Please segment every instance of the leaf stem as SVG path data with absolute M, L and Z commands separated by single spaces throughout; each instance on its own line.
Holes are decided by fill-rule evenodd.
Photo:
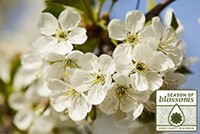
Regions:
M 166 0 L 161 3 L 157 5 L 152 9 L 148 12 L 147 12 L 145 16 L 146 16 L 146 22 L 147 22 L 153 18 L 154 17 L 159 15 L 162 10 L 170 4 L 176 0 Z
M 100 18 L 100 14 L 104 3 L 100 3 L 97 13 L 98 20 Z
M 108 11 L 109 15 L 112 10 L 114 5 L 117 1 L 118 0 L 116 0 L 112 0 L 112 3 Z
M 90 126 L 89 125 L 86 121 L 87 120 L 81 120 L 83 121 L 79 122 L 81 124 L 78 124 L 82 127 L 86 134 L 93 134 L 93 133 Z
M 140 0 L 137 0 L 136 7 L 135 9 L 138 10 L 140 5 Z

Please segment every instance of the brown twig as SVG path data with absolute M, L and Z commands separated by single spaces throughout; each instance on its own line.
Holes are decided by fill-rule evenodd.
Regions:
M 150 20 L 154 17 L 159 15 L 162 10 L 170 4 L 176 0 L 165 0 L 165 1 L 157 5 L 151 10 L 148 12 L 147 12 L 145 16 L 146 16 L 146 22 Z

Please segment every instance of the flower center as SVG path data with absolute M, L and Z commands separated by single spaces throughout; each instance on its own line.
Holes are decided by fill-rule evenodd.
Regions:
M 94 80 L 93 78 L 93 84 L 98 84 L 99 83 L 103 85 L 105 82 L 105 76 L 101 73 L 97 73 L 93 74 L 93 76 Z
M 136 69 L 139 71 L 144 71 L 146 67 L 144 63 L 139 63 L 136 65 Z
M 159 42 L 158 40 L 158 44 L 157 42 L 158 46 L 157 51 L 164 51 L 164 50 L 166 47 L 167 43 L 162 41 L 161 39 Z
M 63 41 L 68 39 L 68 33 L 65 31 L 61 30 L 57 30 L 56 37 L 59 41 Z
M 130 85 L 119 85 L 118 83 L 116 90 L 115 89 L 116 96 L 118 96 L 120 98 L 126 95 L 127 91 L 128 90 L 133 87 Z
M 133 61 L 134 67 L 134 68 L 131 73 L 135 73 L 136 72 L 144 74 L 147 68 L 147 67 L 144 63 L 140 62 L 137 62 L 137 63 Z
M 69 95 L 76 96 L 74 95 L 78 92 L 74 89 L 72 89 L 65 93 L 65 96 L 71 96 Z
M 80 96 L 81 94 L 80 93 L 75 90 L 77 89 L 72 88 L 67 90 L 70 90 L 68 91 L 63 95 L 66 96 L 66 100 L 71 101 L 73 101 L 75 98 Z
M 138 35 L 134 33 L 132 35 L 130 32 L 127 34 L 127 39 L 125 40 L 133 46 L 138 42 Z
M 77 65 L 77 60 L 75 59 L 69 59 L 69 58 L 65 60 L 65 66 L 69 67 L 70 68 L 79 68 L 78 63 Z

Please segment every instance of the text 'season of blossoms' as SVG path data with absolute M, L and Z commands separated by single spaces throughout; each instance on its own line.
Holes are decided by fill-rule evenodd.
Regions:
M 115 42 L 116 46 L 111 55 L 105 54 L 96 55 L 95 52 L 85 52 L 75 48 L 84 44 L 90 37 L 82 20 L 82 16 L 77 10 L 68 7 L 56 17 L 50 13 L 42 13 L 37 24 L 41 36 L 25 51 L 21 57 L 21 65 L 14 80 L 15 92 L 10 95 L 8 103 L 16 112 L 13 122 L 19 130 L 27 130 L 29 134 L 43 133 L 51 133 L 63 125 L 73 126 L 85 122 L 90 122 L 95 121 L 95 118 L 100 118 L 103 114 L 108 116 L 111 115 L 116 122 L 126 122 L 130 123 L 143 117 L 142 115 L 147 112 L 151 113 L 155 113 L 155 90 L 178 89 L 179 85 L 185 82 L 185 76 L 177 70 L 185 64 L 184 43 L 180 40 L 178 31 L 171 25 L 163 24 L 159 17 L 154 17 L 146 24 L 146 18 L 143 12 L 136 10 L 128 11 L 124 20 L 115 18 L 110 21 L 106 27 L 107 33 L 111 41 Z M 22 91 L 19 89 L 27 89 Z

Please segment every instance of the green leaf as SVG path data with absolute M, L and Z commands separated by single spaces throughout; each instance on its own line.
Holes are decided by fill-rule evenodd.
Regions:
M 111 42 L 116 46 L 118 46 L 118 42 L 115 40 L 111 39 Z
M 175 15 L 173 11 L 172 13 L 172 17 L 171 24 L 170 25 L 176 30 L 178 27 L 178 23 Z
M 58 18 L 59 14 L 65 9 L 64 6 L 63 6 L 59 4 L 51 3 L 47 3 L 46 6 L 47 6 L 46 9 L 43 10 L 43 12 L 48 12 L 52 14 L 56 17 Z
M 97 0 L 102 4 L 106 3 L 105 2 L 105 0 Z
M 149 11 L 155 7 L 157 5 L 156 0 L 147 0 L 147 11 Z
M 175 71 L 183 74 L 193 74 L 193 72 L 187 67 L 183 65 L 183 66 L 180 67 Z
M 72 7 L 77 9 L 83 13 L 84 13 L 84 16 L 86 21 L 91 21 L 87 23 L 91 23 L 94 22 L 94 17 L 92 9 L 91 2 L 90 0 L 46 0 L 47 3 L 55 3 L 67 6 Z
M 10 84 L 9 82 L 10 86 L 13 84 L 13 81 L 17 71 L 21 65 L 20 56 L 17 56 L 16 58 L 12 60 L 11 64 L 10 77 Z
M 93 52 L 95 48 L 96 48 L 98 44 L 98 40 L 94 38 L 90 39 L 89 39 L 82 45 L 77 45 L 73 48 L 76 50 L 79 50 L 85 53 L 88 52 Z
M 0 81 L 0 93 L 4 94 L 5 91 L 6 93 L 6 84 L 1 78 Z
M 92 120 L 94 121 L 95 120 L 97 115 L 96 114 L 96 109 L 95 108 L 91 108 L 93 109 L 88 113 L 88 117 Z

